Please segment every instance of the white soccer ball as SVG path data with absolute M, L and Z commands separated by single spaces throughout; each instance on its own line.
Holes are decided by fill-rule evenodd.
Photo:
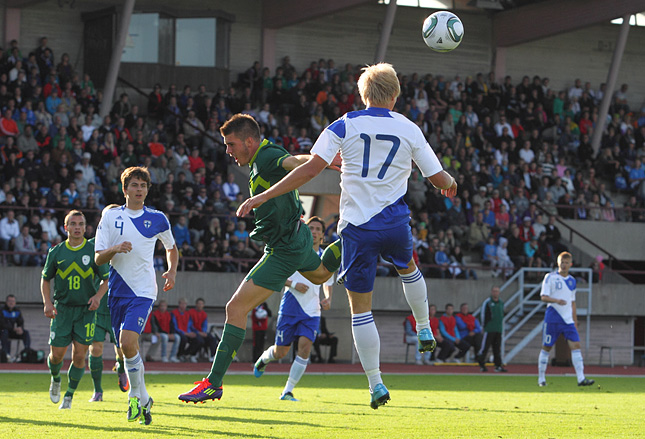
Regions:
M 464 29 L 463 24 L 459 18 L 453 13 L 446 11 L 438 11 L 427 17 L 423 24 L 422 31 L 423 38 L 427 46 L 433 50 L 439 52 L 448 52 L 453 50 L 458 47 L 462 40 L 464 35 Z
M 263 308 L 256 308 L 255 313 L 255 317 L 258 319 L 264 319 L 268 317 L 268 312 Z

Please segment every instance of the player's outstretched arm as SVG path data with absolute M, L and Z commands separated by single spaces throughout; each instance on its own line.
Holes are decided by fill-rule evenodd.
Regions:
M 175 244 L 172 249 L 166 250 L 167 261 L 168 265 L 168 271 L 167 271 L 161 275 L 165 280 L 163 290 L 168 291 L 174 287 L 177 270 L 178 262 L 178 250 Z
M 441 190 L 441 194 L 447 197 L 454 197 L 457 193 L 457 184 L 455 179 L 447 172 L 442 170 L 436 174 L 432 175 L 428 179 L 434 187 Z
M 236 213 L 237 217 L 242 217 L 250 213 L 252 209 L 259 207 L 267 201 L 271 199 L 289 192 L 298 188 L 311 180 L 319 174 L 328 166 L 327 162 L 318 156 L 314 155 L 304 164 L 299 166 L 276 184 L 262 193 L 248 199 L 240 205 Z

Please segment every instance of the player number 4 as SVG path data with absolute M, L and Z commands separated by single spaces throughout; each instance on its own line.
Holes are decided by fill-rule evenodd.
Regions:
M 392 143 L 392 147 L 377 176 L 381 180 L 383 179 L 399 148 L 401 141 L 397 136 L 381 134 L 375 135 L 375 139 Z M 361 176 L 364 178 L 368 176 L 369 166 L 370 150 L 372 141 L 371 137 L 367 134 L 361 132 L 360 137 L 364 142 L 363 166 Z

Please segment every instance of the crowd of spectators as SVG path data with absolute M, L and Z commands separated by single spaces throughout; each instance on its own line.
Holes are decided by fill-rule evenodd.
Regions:
M 97 115 L 103 98 L 89 76 L 75 71 L 66 53 L 57 64 L 45 37 L 37 48 L 24 54 L 14 40 L 6 52 L 0 51 L 0 236 L 1 249 L 18 251 L 6 262 L 21 265 L 40 265 L 47 249 L 66 237 L 61 222 L 67 210 L 75 207 L 87 213 L 88 237 L 93 235 L 103 205 L 124 202 L 118 177 L 127 166 L 148 166 L 153 184 L 146 204 L 169 214 L 185 270 L 244 271 L 262 254 L 262 244 L 249 239 L 252 218 L 237 219 L 233 212 L 244 199 L 232 173 L 218 127 L 239 111 L 253 116 L 260 124 L 262 136 L 294 153 L 307 153 L 323 128 L 347 112 L 364 108 L 356 86 L 361 67 L 347 64 L 339 70 L 331 59 L 315 61 L 299 72 L 286 56 L 274 72 L 256 62 L 229 87 L 210 92 L 206 85 L 184 86 L 153 84 L 144 109 L 122 92 L 106 117 Z M 419 125 L 444 166 L 459 181 L 459 197 L 445 200 L 415 169 L 410 179 L 407 199 L 412 211 L 416 256 L 429 276 L 477 278 L 477 273 L 465 265 L 463 250 L 479 255 L 494 275 L 506 275 L 519 266 L 550 266 L 561 247 L 555 216 L 578 219 L 643 221 L 645 167 L 642 162 L 645 138 L 645 113 L 636 114 L 627 104 L 627 84 L 614 94 L 599 154 L 594 154 L 590 144 L 605 86 L 597 90 L 577 79 L 569 90 L 551 90 L 548 78 L 525 76 L 518 85 L 508 75 L 500 85 L 492 74 L 446 80 L 442 75 L 400 75 L 402 92 L 395 109 Z M 620 213 L 616 212 L 612 197 L 619 190 L 631 196 Z M 163 265 L 161 247 L 157 264 Z

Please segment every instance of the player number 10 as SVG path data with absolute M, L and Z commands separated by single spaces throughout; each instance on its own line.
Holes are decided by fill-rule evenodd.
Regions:
M 381 180 L 383 179 L 399 148 L 401 141 L 397 136 L 381 134 L 374 135 L 376 140 L 380 140 L 392 143 L 392 147 L 377 176 Z M 365 178 L 368 176 L 369 166 L 370 151 L 372 139 L 367 133 L 361 133 L 360 137 L 364 142 L 364 146 L 363 163 L 361 177 Z

